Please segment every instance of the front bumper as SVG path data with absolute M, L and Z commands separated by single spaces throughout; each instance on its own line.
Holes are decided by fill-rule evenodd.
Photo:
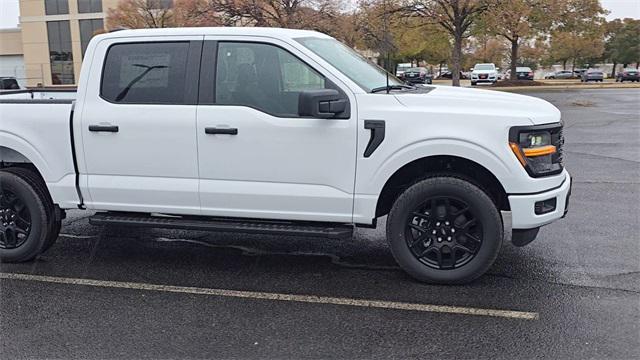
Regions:
M 477 83 L 483 83 L 485 82 L 490 83 L 488 82 L 492 83 L 497 81 L 495 77 L 491 76 L 493 77 L 483 78 L 482 79 L 480 78 L 472 77 L 471 80 L 472 82 Z
M 508 195 L 512 217 L 512 229 L 533 229 L 548 224 L 565 216 L 568 205 L 568 200 L 571 190 L 571 177 L 567 172 L 566 177 L 562 184 L 558 187 L 544 192 L 532 194 L 512 195 Z M 539 215 L 535 214 L 535 203 L 552 199 L 556 198 L 556 206 L 553 211 Z

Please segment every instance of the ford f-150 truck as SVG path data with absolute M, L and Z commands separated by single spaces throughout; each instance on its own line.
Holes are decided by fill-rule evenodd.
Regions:
M 319 32 L 268 28 L 183 28 L 171 29 L 124 30 L 95 36 L 88 45 L 76 93 L 40 95 L 31 89 L 0 96 L 0 260 L 6 262 L 30 261 L 51 247 L 57 237 L 66 209 L 86 209 L 94 212 L 89 221 L 95 225 L 137 226 L 305 236 L 348 239 L 356 227 L 375 227 L 379 218 L 386 216 L 386 234 L 392 254 L 403 269 L 421 281 L 437 283 L 465 283 L 486 272 L 497 257 L 506 231 L 512 232 L 512 243 L 522 246 L 536 238 L 539 228 L 565 216 L 572 181 L 562 162 L 563 135 L 560 111 L 548 102 L 530 97 L 493 91 L 437 86 L 408 86 L 336 40 Z

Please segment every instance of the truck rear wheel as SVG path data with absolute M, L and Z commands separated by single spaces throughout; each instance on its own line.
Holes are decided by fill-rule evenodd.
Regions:
M 43 249 L 49 234 L 51 214 L 47 212 L 46 198 L 27 180 L 13 173 L 6 171 L 0 171 L 0 262 L 18 262 L 31 260 L 37 256 Z
M 468 181 L 452 176 L 444 175 L 425 179 L 410 187 L 398 197 L 389 214 L 387 221 L 387 238 L 394 258 L 405 271 L 418 280 L 432 283 L 457 284 L 470 282 L 485 273 L 492 265 L 499 254 L 503 237 L 503 225 L 498 209 L 489 196 L 477 186 Z
M 18 167 L 5 168 L 4 171 L 17 175 L 29 183 L 35 191 L 39 193 L 40 198 L 42 198 L 48 215 L 49 215 L 49 226 L 47 239 L 41 252 L 47 251 L 56 241 L 59 235 L 61 228 L 61 221 L 60 216 L 56 216 L 56 208 L 45 184 L 44 180 L 30 169 Z

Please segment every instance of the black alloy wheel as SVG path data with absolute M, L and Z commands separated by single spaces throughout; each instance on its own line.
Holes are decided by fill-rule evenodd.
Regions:
M 464 200 L 451 197 L 441 196 L 428 199 L 413 211 L 408 218 L 405 237 L 408 245 L 415 258 L 430 268 L 445 270 L 458 268 L 465 265 L 474 258 L 481 246 L 483 234 L 481 222 Z
M 32 260 L 42 252 L 50 231 L 51 218 L 52 214 L 48 209 L 46 195 L 40 187 L 29 179 L 13 173 L 11 169 L 0 169 L 0 262 L 20 262 Z
M 31 219 L 29 211 L 24 202 L 18 195 L 8 189 L 4 188 L 0 190 L 0 249 L 14 249 L 19 247 L 24 244 L 28 237 L 31 230 Z
M 467 283 L 479 277 L 491 267 L 498 255 L 502 244 L 504 227 L 499 209 L 488 193 L 470 180 L 455 174 L 434 174 L 408 187 L 395 201 L 387 218 L 387 238 L 392 254 L 403 270 L 416 279 L 425 282 L 443 284 L 458 284 Z

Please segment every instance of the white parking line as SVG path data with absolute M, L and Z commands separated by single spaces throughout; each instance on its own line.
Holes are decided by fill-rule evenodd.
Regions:
M 30 281 L 71 285 L 92 286 L 96 287 L 126 289 L 215 296 L 251 299 L 339 305 L 361 307 L 439 313 L 470 315 L 508 318 L 526 320 L 538 320 L 539 313 L 507 310 L 489 309 L 457 306 L 437 305 L 388 301 L 317 296 L 232 290 L 209 288 L 189 287 L 127 282 L 95 280 L 91 279 L 71 278 L 0 272 L 0 279 Z

